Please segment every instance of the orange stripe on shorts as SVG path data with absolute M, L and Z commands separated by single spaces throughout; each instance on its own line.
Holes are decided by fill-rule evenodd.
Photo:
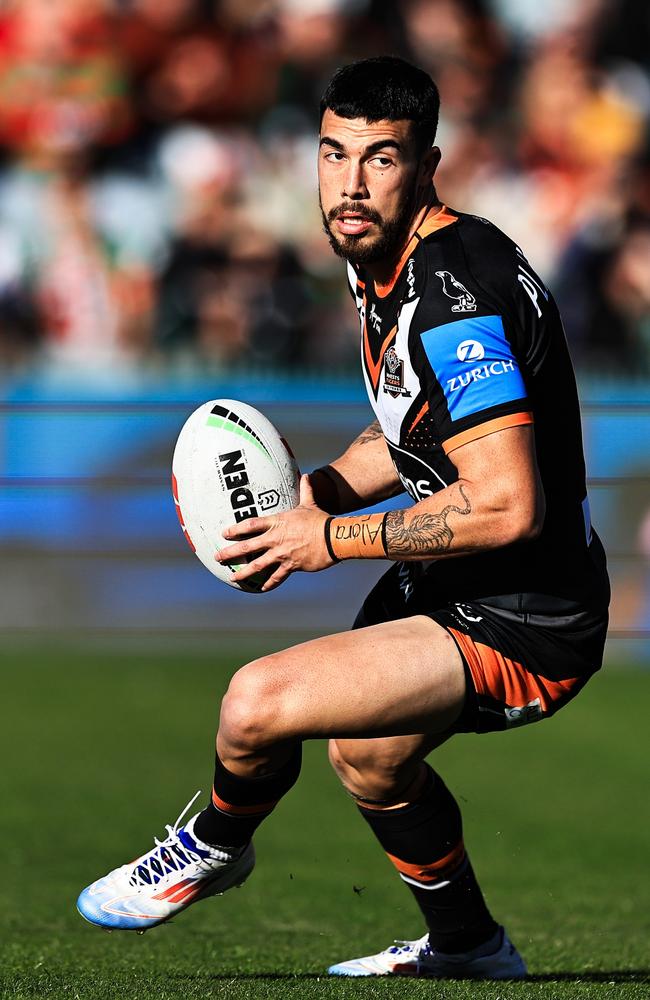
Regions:
M 505 656 L 497 650 L 480 642 L 475 642 L 470 636 L 450 627 L 449 632 L 453 635 L 467 662 L 478 694 L 488 695 L 510 707 L 522 707 L 538 699 L 544 712 L 548 711 L 556 700 L 568 693 L 579 678 L 572 678 L 555 681 L 533 674 L 522 664 Z

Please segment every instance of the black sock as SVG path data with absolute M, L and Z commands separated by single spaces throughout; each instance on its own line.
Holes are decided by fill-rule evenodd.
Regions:
M 288 761 L 276 772 L 259 777 L 242 778 L 227 770 L 217 755 L 215 765 L 215 775 L 211 802 L 196 818 L 194 828 L 195 835 L 204 843 L 222 847 L 238 847 L 246 844 L 262 821 L 271 813 L 277 803 L 296 782 L 300 772 L 302 751 L 302 745 L 297 743 Z
M 417 901 L 429 929 L 430 944 L 434 949 L 450 954 L 467 951 L 485 942 L 496 934 L 498 926 L 489 913 L 463 844 L 461 815 L 458 805 L 440 777 L 427 766 L 428 773 L 425 786 L 418 800 L 396 809 L 373 809 L 357 802 L 360 811 Z

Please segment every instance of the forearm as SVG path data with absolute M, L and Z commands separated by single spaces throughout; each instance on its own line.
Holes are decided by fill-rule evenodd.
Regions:
M 396 473 L 378 422 L 374 422 L 351 444 L 344 454 L 329 465 L 315 470 L 310 475 L 310 480 L 317 504 L 323 510 L 331 514 L 343 514 L 378 502 L 401 492 L 403 488 Z
M 434 496 L 421 501 L 410 509 L 400 509 L 387 512 L 384 530 L 386 553 L 389 558 L 399 560 L 435 558 L 465 554 L 484 548 L 498 547 L 504 543 L 499 525 L 501 511 L 486 506 L 481 511 L 481 506 L 471 499 L 473 491 L 470 484 L 459 481 Z
M 355 558 L 387 558 L 397 560 L 435 559 L 460 556 L 483 550 L 498 548 L 535 535 L 538 529 L 535 524 L 528 525 L 513 506 L 508 495 L 487 491 L 482 487 L 464 480 L 459 481 L 408 509 L 400 509 L 381 514 L 331 518 L 326 533 L 332 555 L 338 559 Z

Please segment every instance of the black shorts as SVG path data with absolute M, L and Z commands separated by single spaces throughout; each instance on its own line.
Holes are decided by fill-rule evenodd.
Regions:
M 509 611 L 479 603 L 452 601 L 442 606 L 432 606 L 426 578 L 409 573 L 406 564 L 396 563 L 380 580 L 368 596 L 353 626 L 357 628 L 421 614 L 429 616 L 451 634 L 461 654 L 466 674 L 466 697 L 462 712 L 452 728 L 453 732 L 485 732 L 508 729 L 550 717 L 577 693 L 601 665 L 608 621 L 607 610 L 587 610 L 565 615 L 544 615 Z

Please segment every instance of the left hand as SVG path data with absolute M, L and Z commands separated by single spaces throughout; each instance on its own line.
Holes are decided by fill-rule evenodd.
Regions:
M 246 557 L 255 556 L 232 576 L 234 581 L 241 582 L 254 574 L 272 567 L 277 567 L 262 587 L 263 592 L 275 589 L 295 570 L 314 572 L 335 565 L 326 548 L 324 533 L 324 525 L 328 515 L 316 505 L 308 475 L 302 475 L 300 483 L 300 498 L 298 507 L 274 516 L 248 519 L 224 530 L 224 539 L 236 541 L 220 551 L 214 558 L 221 563 L 239 563 Z

